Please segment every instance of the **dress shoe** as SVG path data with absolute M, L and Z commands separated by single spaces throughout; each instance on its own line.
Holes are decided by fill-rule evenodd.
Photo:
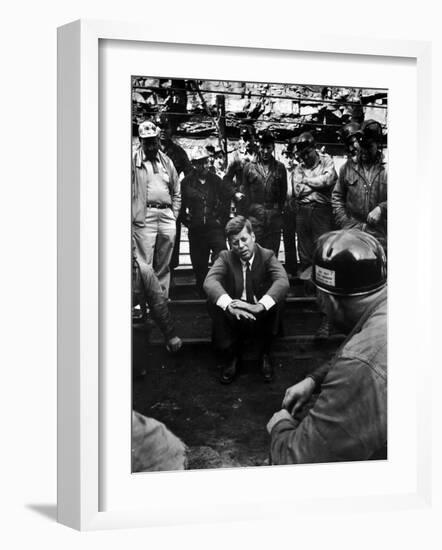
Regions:
M 268 355 L 264 355 L 262 360 L 262 364 L 261 371 L 265 382 L 271 382 L 273 379 L 274 374 L 273 372 L 273 368 L 272 364 Z
M 220 382 L 224 384 L 230 384 L 233 380 L 236 375 L 237 371 L 237 363 L 238 361 L 236 357 L 224 365 L 223 364 L 220 376 Z

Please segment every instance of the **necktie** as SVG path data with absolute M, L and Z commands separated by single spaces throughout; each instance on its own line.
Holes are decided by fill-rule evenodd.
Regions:
M 247 302 L 253 304 L 254 302 L 254 296 L 252 283 L 252 279 L 250 267 L 250 264 L 247 260 L 246 265 L 245 278 L 245 282 L 246 298 Z

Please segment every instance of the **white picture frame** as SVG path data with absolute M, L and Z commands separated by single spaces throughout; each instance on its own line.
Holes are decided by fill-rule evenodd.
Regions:
M 203 32 L 190 44 L 185 32 L 171 36 L 161 29 L 143 25 L 97 21 L 76 21 L 59 29 L 58 40 L 58 521 L 75 529 L 86 530 L 253 518 L 261 517 L 266 500 L 285 502 L 291 511 L 300 506 L 306 513 L 328 506 L 333 495 L 332 486 L 327 498 L 312 491 L 312 498 L 295 499 L 280 488 L 256 498 L 252 495 L 236 494 L 236 505 L 221 514 L 217 502 L 195 501 L 184 507 L 179 497 L 174 503 L 159 499 L 156 504 L 139 507 L 129 504 L 129 493 L 125 493 L 120 506 L 103 509 L 101 486 L 106 478 L 103 468 L 103 454 L 109 449 L 103 442 L 102 423 L 106 408 L 101 404 L 108 398 L 102 382 L 103 364 L 107 356 L 100 345 L 103 329 L 103 303 L 107 298 L 103 283 L 102 217 L 106 217 L 100 184 L 100 114 L 104 108 L 100 103 L 100 45 L 103 41 L 130 44 L 142 44 L 147 48 L 165 44 L 179 59 L 181 44 L 183 50 L 197 48 L 201 51 L 227 48 L 230 56 L 256 52 L 284 55 L 288 52 L 302 52 L 314 55 L 359 56 L 390 60 L 411 59 L 417 66 L 417 130 L 416 151 L 422 181 L 430 181 L 425 172 L 430 170 L 424 136 L 429 134 L 430 112 L 429 90 L 431 45 L 425 42 L 375 40 L 341 36 L 313 38 L 298 32 L 293 37 L 284 36 L 268 45 L 263 38 L 230 40 L 212 28 L 206 37 Z M 415 420 L 415 483 L 412 489 L 362 495 L 336 494 L 333 508 L 345 511 L 356 508 L 366 511 L 396 508 L 427 506 L 431 498 L 430 434 L 427 421 L 432 407 L 423 390 L 429 379 L 431 365 L 427 362 L 421 369 L 415 388 L 417 402 Z M 148 482 L 159 495 L 162 484 L 174 483 L 178 494 L 190 489 L 193 484 L 224 483 L 228 477 L 230 483 L 242 483 L 243 477 L 254 486 L 258 475 L 264 486 L 274 487 L 281 475 L 281 469 L 262 468 L 259 472 L 252 468 L 247 474 L 241 470 L 226 472 L 192 472 L 161 474 L 143 480 L 133 475 L 131 485 Z M 419 268 L 415 276 L 423 283 L 414 303 L 410 307 L 421 313 L 422 347 L 430 346 L 431 324 L 431 307 L 429 285 L 431 231 L 429 217 L 423 200 L 417 217 L 419 242 L 424 244 L 418 250 Z M 323 466 L 323 470 L 345 478 L 342 468 L 353 468 L 345 464 L 338 467 Z M 130 439 L 121 440 L 129 458 Z M 123 422 L 128 428 L 130 416 L 129 409 Z M 430 195 L 432 189 L 424 186 L 421 193 Z M 289 467 L 284 467 L 283 476 L 289 476 Z M 119 161 L 125 163 L 125 151 Z

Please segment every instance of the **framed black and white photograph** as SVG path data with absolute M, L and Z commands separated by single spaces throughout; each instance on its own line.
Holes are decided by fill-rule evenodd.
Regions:
M 301 84 L 179 79 L 145 76 L 132 76 L 132 151 L 133 340 L 133 395 L 132 470 L 136 472 L 387 459 L 387 222 L 388 90 Z M 324 250 L 322 259 L 315 256 L 318 242 Z
M 428 403 L 421 397 L 424 378 L 416 377 L 415 366 L 427 342 L 414 336 L 432 321 L 417 313 L 430 306 L 422 292 L 409 293 L 409 288 L 424 289 L 429 270 L 425 200 L 418 204 L 412 199 L 418 162 L 424 176 L 428 153 L 419 141 L 428 123 L 425 82 L 429 72 L 426 44 L 410 42 L 281 37 L 278 43 L 220 38 L 192 43 L 186 37 L 147 33 L 141 25 L 82 21 L 59 29 L 59 522 L 81 529 L 92 529 L 283 517 L 313 509 L 366 510 L 418 505 L 427 498 L 430 481 L 426 460 L 429 437 L 425 425 Z M 401 238 L 406 214 L 413 208 L 418 229 Z M 405 269 L 400 261 L 413 249 L 415 269 Z

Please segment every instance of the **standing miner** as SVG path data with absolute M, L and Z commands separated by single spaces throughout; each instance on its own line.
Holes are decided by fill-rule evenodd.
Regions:
M 310 279 L 310 272 L 314 250 L 319 237 L 332 229 L 332 215 L 331 196 L 337 177 L 333 161 L 330 155 L 321 152 L 316 149 L 316 142 L 311 132 L 304 132 L 295 140 L 296 153 L 300 161 L 293 171 L 294 192 L 296 201 L 296 229 L 298 240 L 298 249 L 300 265 L 299 270 L 303 280 Z M 324 314 L 315 337 L 323 340 L 329 336 L 331 329 L 329 321 Z
M 179 178 L 181 179 L 192 171 L 192 166 L 187 154 L 183 148 L 172 140 L 173 130 L 176 125 L 176 120 L 173 125 L 171 116 L 162 115 L 159 121 L 160 130 L 159 137 L 160 150 L 171 159 L 173 163 Z M 179 214 L 176 223 L 176 234 L 174 246 L 169 268 L 173 271 L 179 264 L 179 253 L 181 237 L 181 214 Z
M 356 228 L 375 236 L 386 250 L 387 240 L 387 172 L 385 160 L 382 153 L 382 127 L 376 120 L 366 120 L 359 129 L 354 123 L 348 124 L 342 129 L 342 136 L 350 152 L 350 157 L 341 168 L 338 181 L 332 194 L 332 203 L 336 224 L 341 228 Z
M 209 157 L 207 151 L 197 147 L 192 153 L 193 171 L 182 180 L 182 190 L 183 202 L 182 207 L 183 221 L 188 227 L 190 253 L 192 264 L 196 279 L 197 292 L 204 296 L 203 283 L 208 271 L 209 259 L 212 252 L 212 260 L 216 259 L 221 251 L 226 249 L 226 239 L 224 233 L 224 227 L 229 215 L 229 203 L 234 191 L 214 173 L 210 169 Z
M 300 161 L 295 167 L 293 172 L 294 190 L 296 201 L 296 230 L 298 238 L 298 249 L 300 264 L 300 272 L 304 271 L 311 266 L 313 254 L 317 240 L 320 236 L 332 229 L 332 214 L 331 199 L 332 189 L 335 184 L 337 177 L 332 158 L 327 154 L 323 154 L 316 149 L 315 139 L 310 132 L 304 132 L 296 139 L 295 148 Z
M 251 125 L 247 124 L 240 127 L 240 137 L 238 141 L 237 146 L 230 156 L 230 161 L 227 168 L 224 180 L 229 186 L 233 186 L 235 190 L 234 201 L 232 201 L 232 211 L 236 214 L 241 215 L 246 214 L 246 203 L 243 191 L 243 171 L 246 164 L 256 159 L 255 128 Z
M 176 222 L 181 206 L 181 192 L 177 172 L 170 158 L 159 149 L 159 129 L 150 121 L 145 121 L 139 125 L 140 146 L 134 151 L 132 161 L 132 231 L 137 254 L 141 261 L 153 267 L 166 297 L 168 297 L 170 281 L 170 273 L 169 266 L 174 244 L 176 229 Z
M 283 222 L 282 214 L 287 194 L 287 176 L 285 166 L 274 158 L 275 140 L 273 135 L 268 129 L 259 134 L 258 139 L 259 146 L 257 158 L 245 164 L 243 168 L 243 190 L 247 207 L 248 217 L 257 219 L 260 225 L 260 231 L 256 236 L 258 243 L 265 248 L 270 249 L 278 256 Z

